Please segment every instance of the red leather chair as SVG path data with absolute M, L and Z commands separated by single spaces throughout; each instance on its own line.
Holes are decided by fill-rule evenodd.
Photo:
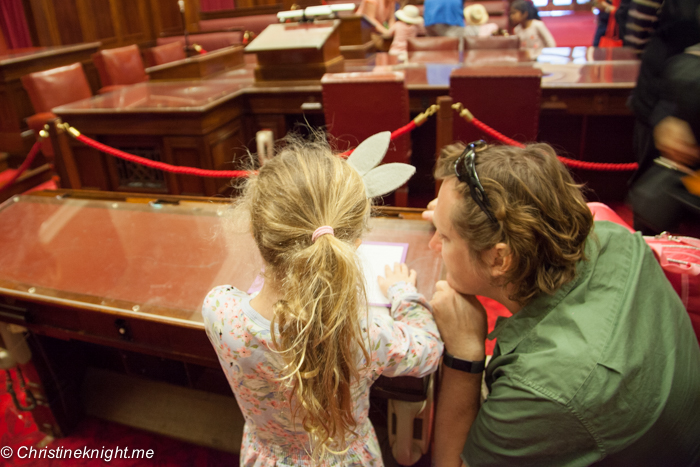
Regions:
M 459 48 L 459 38 L 453 37 L 419 37 L 407 39 L 407 52 L 424 51 L 457 51 Z
M 492 67 L 484 66 L 482 67 L 467 67 L 454 70 L 450 77 L 450 95 L 455 103 L 462 103 L 477 119 L 508 137 L 521 142 L 531 142 L 537 139 L 540 109 L 542 72 L 539 68 L 514 66 Z M 455 116 L 453 130 L 453 140 L 468 143 L 481 138 L 492 143 L 497 140 L 488 136 L 460 117 Z
M 183 47 L 179 42 L 176 41 L 150 48 L 144 51 L 144 57 L 147 67 L 155 66 L 187 58 Z
M 381 73 L 358 72 L 354 73 L 333 73 L 325 74 L 321 81 L 323 93 L 323 105 L 327 130 L 338 150 L 343 150 L 355 147 L 366 138 L 381 131 L 394 131 L 410 122 L 408 93 L 402 73 L 394 72 Z M 393 162 L 411 163 L 411 144 L 410 135 L 406 134 L 393 141 L 383 161 L 384 163 Z M 393 205 L 400 206 L 407 206 L 408 187 L 404 186 L 395 192 Z
M 510 35 L 512 36 L 493 36 L 487 37 L 465 36 L 465 50 L 488 49 L 519 49 L 520 45 L 520 41 L 518 36 Z
M 27 118 L 27 124 L 37 135 L 47 122 L 57 116 L 50 111 L 55 107 L 87 98 L 92 97 L 92 92 L 87 80 L 81 63 L 74 64 L 48 70 L 32 73 L 21 77 L 22 85 L 27 92 L 36 114 Z M 46 157 L 54 157 L 54 152 L 49 139 L 45 139 L 42 143 L 42 151 Z
M 148 76 L 145 72 L 144 66 L 138 46 L 134 45 L 124 47 L 111 49 L 104 49 L 92 55 L 92 59 L 99 74 L 101 82 L 103 87 L 99 91 L 100 94 L 115 90 L 124 86 L 146 81 L 148 80 Z

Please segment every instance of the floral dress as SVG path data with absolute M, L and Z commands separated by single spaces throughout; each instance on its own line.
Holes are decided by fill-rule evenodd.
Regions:
M 309 438 L 301 426 L 300 414 L 292 423 L 290 401 L 291 389 L 287 383 L 279 381 L 283 364 L 279 355 L 271 350 L 270 323 L 250 306 L 252 296 L 231 286 L 219 286 L 210 291 L 204 302 L 202 311 L 207 334 L 215 349 L 224 372 L 245 418 L 245 424 L 241 452 L 241 466 L 311 466 Z M 359 382 L 351 389 L 355 397 L 354 408 L 358 437 L 354 439 L 345 454 L 325 459 L 327 465 L 360 466 L 383 466 L 382 458 L 377 438 L 368 416 L 370 385 L 382 374 L 389 377 L 404 375 L 419 377 L 432 373 L 437 369 L 443 348 L 429 305 L 412 285 L 400 282 L 389 288 L 388 295 L 392 302 L 392 312 L 371 308 L 362 329 L 368 333 L 370 361 L 368 366 L 362 361 Z

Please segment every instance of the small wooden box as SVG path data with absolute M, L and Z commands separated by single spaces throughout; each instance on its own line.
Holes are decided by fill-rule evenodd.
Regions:
M 246 53 L 256 53 L 258 65 L 255 71 L 256 81 L 305 80 L 319 80 L 326 72 L 344 72 L 344 59 L 340 52 L 340 20 L 306 23 L 273 24 L 269 26 L 252 42 L 246 48 Z

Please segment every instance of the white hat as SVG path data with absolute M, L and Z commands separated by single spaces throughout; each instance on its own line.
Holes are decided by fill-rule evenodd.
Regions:
M 399 20 L 409 24 L 419 24 L 423 23 L 423 19 L 420 15 L 420 10 L 414 5 L 405 5 L 401 10 L 396 11 L 395 15 Z
M 477 26 L 482 25 L 488 22 L 489 16 L 484 6 L 480 4 L 473 4 L 468 6 L 463 10 L 465 19 L 468 24 Z

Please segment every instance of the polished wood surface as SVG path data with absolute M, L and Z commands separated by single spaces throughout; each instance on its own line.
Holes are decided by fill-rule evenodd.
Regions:
M 80 378 L 88 365 L 204 390 L 214 390 L 231 395 L 218 360 L 206 336 L 200 312 L 204 297 L 213 286 L 229 284 L 247 291 L 262 266 L 250 235 L 223 230 L 220 213 L 229 206 L 226 200 L 166 196 L 156 197 L 119 193 L 60 191 L 19 196 L 0 206 L 0 321 L 27 327 L 40 380 L 30 379 L 43 399 L 40 429 L 57 436 L 68 433 L 80 417 Z M 418 290 L 430 297 L 443 270 L 440 255 L 427 247 L 434 228 L 426 221 L 400 219 L 398 215 L 418 216 L 417 210 L 379 209 L 381 214 L 392 217 L 373 217 L 365 240 L 410 243 L 406 263 L 418 272 Z M 425 383 L 414 378 L 399 378 L 384 386 L 382 396 L 401 390 L 410 398 L 420 399 Z
M 262 265 L 251 236 L 245 231 L 233 232 L 224 228 L 222 217 L 229 204 L 223 199 L 160 197 L 114 193 L 87 193 L 59 190 L 15 197 L 0 208 L 0 294 L 39 305 L 65 307 L 180 326 L 203 330 L 200 309 L 205 294 L 216 285 L 229 284 L 247 291 Z M 418 290 L 430 297 L 441 272 L 440 254 L 427 249 L 433 230 L 431 224 L 422 220 L 408 220 L 397 217 L 401 213 L 414 213 L 409 209 L 390 209 L 384 212 L 380 207 L 378 214 L 388 213 L 392 217 L 373 217 L 364 240 L 409 243 L 406 264 L 419 272 Z M 31 324 L 46 326 L 61 323 L 73 330 L 87 332 L 82 323 L 60 318 L 57 312 L 46 314 L 46 323 L 35 313 Z
M 40 47 L 25 49 L 16 49 L 0 54 L 0 110 L 0 152 L 6 152 L 19 156 L 25 156 L 31 147 L 35 140 L 32 132 L 28 130 L 25 119 L 35 113 L 28 96 L 20 81 L 21 76 L 34 72 L 41 71 L 78 62 L 83 63 L 86 73 L 95 72 L 89 57 L 101 46 L 99 42 L 53 47 Z
M 342 72 L 344 59 L 340 52 L 340 20 L 307 23 L 271 24 L 245 48 L 247 53 L 255 53 L 257 58 L 257 66 L 255 70 L 255 81 L 304 80 L 320 80 L 324 73 Z
M 146 69 L 146 73 L 148 74 L 151 81 L 160 80 L 177 80 L 198 79 L 208 77 L 227 70 L 238 68 L 244 66 L 243 46 L 233 46 L 217 50 L 201 55 L 196 55 L 188 58 L 151 67 Z
M 321 84 L 317 80 L 255 82 L 256 60 L 248 53 L 245 66 L 196 81 L 145 83 L 112 95 L 103 96 L 54 109 L 59 116 L 85 134 L 124 149 L 148 146 L 158 150 L 163 161 L 196 167 L 228 169 L 241 168 L 230 162 L 239 160 L 246 150 L 254 151 L 255 132 L 264 128 L 272 128 L 276 138 L 280 138 L 299 121 L 320 127 L 324 125 Z M 562 152 L 578 159 L 605 162 L 630 162 L 634 160 L 631 144 L 634 118 L 626 104 L 639 70 L 639 61 L 629 59 L 628 51 L 577 47 L 547 49 L 534 61 L 519 51 L 473 51 L 461 55 L 457 52 L 434 53 L 430 62 L 423 51 L 411 54 L 407 63 L 400 64 L 387 54 L 376 54 L 367 59 L 345 60 L 346 71 L 397 71 L 403 73 L 409 90 L 410 110 L 414 116 L 436 102 L 438 97 L 448 95 L 450 74 L 458 68 L 497 64 L 543 70 L 539 140 L 552 143 Z M 72 143 L 84 181 L 81 186 L 107 190 L 143 190 L 118 183 L 113 160 L 77 143 Z M 411 193 L 432 193 L 434 185 L 431 175 L 435 154 L 436 122 L 431 119 L 413 132 L 413 163 L 419 172 L 411 182 Z M 210 195 L 226 192 L 226 184 L 192 177 L 166 175 L 160 193 Z M 600 200 L 617 201 L 624 197 L 625 180 L 629 173 L 591 175 L 603 181 L 595 188 Z M 616 128 L 617 138 L 607 138 L 610 128 Z M 484 122 L 497 129 L 499 122 Z M 78 187 L 63 180 L 64 187 Z M 588 182 L 588 173 L 580 181 Z M 223 145 L 213 149 L 220 141 Z

